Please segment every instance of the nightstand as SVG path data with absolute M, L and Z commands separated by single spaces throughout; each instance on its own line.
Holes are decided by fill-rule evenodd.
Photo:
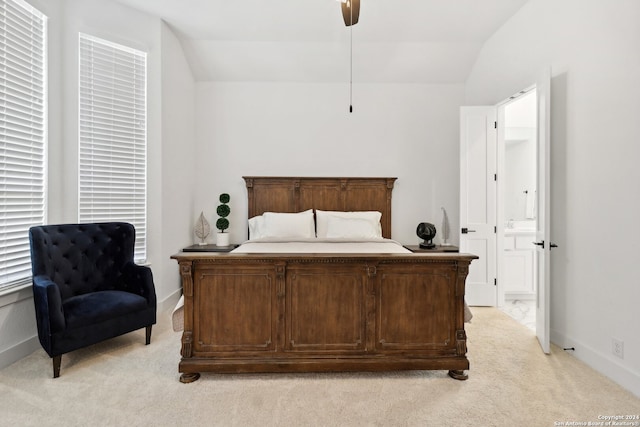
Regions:
M 455 253 L 459 252 L 459 247 L 450 245 L 446 246 L 437 245 L 432 249 L 425 249 L 421 248 L 417 245 L 404 245 L 405 248 L 413 252 L 426 253 L 437 253 L 450 252 Z
M 212 244 L 201 245 L 199 244 L 195 244 L 190 246 L 189 246 L 182 249 L 183 252 L 229 252 L 238 247 L 238 244 L 234 244 L 227 246 L 219 246 Z

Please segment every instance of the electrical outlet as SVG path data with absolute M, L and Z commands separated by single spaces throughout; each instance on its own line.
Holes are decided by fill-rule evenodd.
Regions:
M 622 359 L 624 358 L 624 342 L 615 338 L 612 338 L 612 353 L 616 356 Z

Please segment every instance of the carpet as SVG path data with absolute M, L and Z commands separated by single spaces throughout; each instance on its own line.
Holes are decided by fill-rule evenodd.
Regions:
M 144 346 L 144 329 L 63 356 L 60 378 L 51 379 L 51 360 L 41 349 L 0 371 L 0 426 L 354 426 L 551 426 L 596 423 L 606 416 L 640 414 L 640 399 L 557 347 L 553 347 L 550 355 L 543 355 L 532 331 L 496 309 L 472 307 L 473 321 L 466 325 L 470 366 L 468 381 L 454 381 L 443 371 L 414 371 L 379 373 L 261 374 L 203 374 L 199 381 L 189 384 L 179 383 L 178 365 L 181 334 L 171 330 L 171 311 L 160 315 L 149 346 Z

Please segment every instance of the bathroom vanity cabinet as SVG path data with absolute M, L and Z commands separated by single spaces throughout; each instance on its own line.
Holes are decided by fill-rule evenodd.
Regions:
M 535 240 L 535 231 L 529 231 L 505 230 L 504 243 L 504 259 L 505 299 L 509 300 L 518 299 L 531 299 L 535 298 L 535 287 L 534 289 L 536 271 L 535 264 L 535 247 L 533 243 Z

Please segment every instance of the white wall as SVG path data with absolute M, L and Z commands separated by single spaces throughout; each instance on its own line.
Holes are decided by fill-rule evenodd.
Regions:
M 466 87 L 466 103 L 470 105 L 493 104 L 534 83 L 538 74 L 549 65 L 552 71 L 551 118 L 552 170 L 552 240 L 560 246 L 552 252 L 551 339 L 560 346 L 574 346 L 576 356 L 607 375 L 640 396 L 640 336 L 637 332 L 639 291 L 637 271 L 633 268 L 640 250 L 640 228 L 635 224 L 640 216 L 640 200 L 636 186 L 640 179 L 640 169 L 637 164 L 640 153 L 640 87 L 637 83 L 640 71 L 640 4 L 637 0 L 531 0 L 485 44 L 469 76 Z M 612 337 L 624 340 L 624 360 L 612 356 Z
M 160 210 L 148 213 L 150 217 L 160 217 L 161 227 L 156 236 L 161 239 L 161 250 L 153 265 L 154 278 L 161 278 L 163 287 L 160 299 L 167 300 L 159 310 L 166 308 L 179 297 L 181 286 L 179 271 L 176 261 L 170 259 L 171 255 L 177 253 L 181 248 L 192 244 L 191 238 L 196 216 L 194 211 L 195 155 L 195 82 L 179 41 L 167 25 L 163 23 L 161 28 L 162 54 L 162 150 L 160 169 L 155 175 L 160 177 L 159 184 L 152 189 L 160 196 Z
M 459 164 L 458 121 L 463 95 L 463 85 L 354 84 L 354 113 L 349 113 L 348 85 L 341 84 L 269 83 L 197 83 L 196 100 L 198 154 L 197 173 L 196 211 L 203 210 L 213 226 L 217 217 L 215 210 L 220 192 L 228 192 L 231 196 L 231 240 L 240 242 L 247 238 L 247 213 L 246 190 L 242 176 L 378 176 L 397 177 L 393 198 L 392 237 L 404 243 L 418 244 L 415 230 L 418 222 L 432 222 L 440 229 L 442 205 L 449 211 L 452 230 L 457 228 Z

